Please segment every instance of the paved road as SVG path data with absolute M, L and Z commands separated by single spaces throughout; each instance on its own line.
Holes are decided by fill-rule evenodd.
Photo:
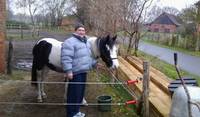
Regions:
M 151 55 L 156 56 L 160 59 L 166 61 L 167 63 L 174 64 L 174 62 L 173 55 L 175 51 L 178 55 L 178 64 L 180 67 L 182 69 L 196 75 L 200 76 L 200 57 L 197 57 L 189 55 L 179 52 L 164 48 L 149 44 L 145 43 L 142 42 L 139 46 L 139 50 L 140 50 L 146 53 Z

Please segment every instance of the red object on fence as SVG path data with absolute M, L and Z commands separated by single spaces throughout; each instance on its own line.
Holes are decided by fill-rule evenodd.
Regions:
M 130 100 L 132 101 L 128 101 L 124 104 L 128 105 L 132 104 L 136 104 L 138 102 L 135 100 Z
M 128 85 L 133 84 L 135 84 L 139 82 L 138 80 L 128 80 L 127 83 Z

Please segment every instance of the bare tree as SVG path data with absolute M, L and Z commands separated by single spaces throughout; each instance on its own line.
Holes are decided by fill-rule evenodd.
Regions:
M 200 33 L 199 35 L 200 31 L 199 33 L 200 29 L 199 31 L 200 25 L 200 1 L 198 1 L 195 5 L 197 9 L 196 12 L 197 12 L 196 15 L 196 20 L 197 26 L 196 24 L 197 30 L 197 37 L 195 47 L 195 51 L 199 51 L 200 49 Z
M 39 5 L 37 0 L 17 0 L 16 4 L 18 7 L 19 8 L 24 8 L 28 9 L 29 14 L 31 18 L 32 25 L 35 26 L 35 23 L 34 16 L 39 7 L 38 5 Z
M 37 16 L 37 22 L 42 20 L 41 18 L 43 17 L 43 22 L 45 22 L 47 26 L 49 21 L 52 27 L 53 26 L 59 26 L 61 23 L 64 16 L 68 14 L 71 9 L 71 4 L 73 0 L 42 0 L 44 1 L 36 0 L 17 0 L 16 5 L 17 3 L 18 8 L 24 8 L 24 12 L 28 11 L 29 14 L 31 18 L 32 25 L 35 26 L 36 20 L 35 16 Z M 39 16 L 40 18 L 40 20 L 38 20 Z
M 199 29 L 200 25 L 200 2 L 198 2 L 194 5 L 189 7 L 190 8 L 183 9 L 181 15 L 180 15 L 183 20 L 185 21 L 183 22 L 186 22 L 185 28 L 187 29 L 188 28 L 187 25 L 187 24 L 191 26 L 191 24 L 192 24 L 196 25 L 194 27 L 193 25 L 194 31 L 190 33 L 187 33 L 187 30 L 183 33 L 185 33 L 189 36 L 190 34 L 193 38 L 192 41 L 189 43 L 187 43 L 187 45 L 190 44 L 191 45 L 195 45 L 194 49 L 195 51 L 199 51 L 200 49 L 200 33 L 199 35 L 200 27 Z M 195 42 L 195 44 L 192 43 Z
M 10 6 L 11 6 L 11 0 L 6 0 L 6 4 L 7 18 L 5 19 L 10 20 L 13 18 L 13 12 Z
M 165 7 L 161 10 L 170 14 L 172 14 L 176 16 L 180 14 L 180 11 L 177 9 L 173 7 Z
M 195 13 L 196 15 L 195 11 L 196 11 L 195 7 L 190 7 L 183 9 L 180 14 L 181 19 L 185 22 L 188 22 L 195 21 Z
M 91 0 L 78 0 L 80 1 L 76 1 L 77 7 L 77 12 L 73 13 L 76 15 L 80 22 L 81 22 L 86 25 L 88 25 L 89 28 L 95 32 L 95 34 L 100 35 L 104 33 L 108 33 L 112 34 L 116 32 L 117 32 L 117 21 L 120 19 L 119 14 L 118 12 L 120 8 L 119 5 L 121 0 L 95 0 L 97 1 Z
M 80 10 L 76 10 L 80 13 L 77 15 L 83 19 L 84 19 L 84 23 L 90 24 L 97 35 L 104 33 L 114 34 L 119 31 L 122 31 L 126 33 L 129 40 L 128 46 L 127 53 L 130 53 L 131 48 L 134 47 L 135 49 L 135 54 L 137 54 L 138 47 L 140 36 L 140 29 L 142 22 L 142 17 L 144 14 L 145 9 L 147 9 L 148 5 L 154 0 L 95 0 L 97 1 L 91 0 L 78 0 L 77 3 L 79 8 L 83 8 Z M 87 6 L 83 5 L 87 3 Z
M 72 11 L 71 7 L 72 1 L 70 0 L 44 0 L 42 4 L 43 4 L 43 9 L 41 9 L 41 13 L 43 13 L 43 15 L 49 17 L 51 24 L 51 26 L 57 26 L 61 25 L 62 20 L 64 16 L 68 14 L 71 9 Z
M 88 19 L 89 13 L 88 15 L 89 10 L 91 7 L 91 6 L 87 4 L 91 4 L 91 0 L 76 0 L 78 1 L 74 1 L 74 3 L 76 6 L 76 11 L 73 11 L 74 14 L 77 18 L 80 23 L 85 24 L 86 24 L 86 20 Z
M 39 4 L 37 3 L 40 3 L 36 0 L 17 0 L 17 1 L 16 5 L 20 8 L 24 8 L 28 9 L 29 14 L 31 18 L 32 28 L 32 36 L 34 37 L 36 33 L 35 17 L 35 14 L 39 7 Z
M 148 8 L 148 5 L 152 3 L 153 0 L 127 0 L 125 4 L 123 4 L 129 7 L 123 7 L 128 9 L 125 11 L 127 12 L 125 17 L 124 21 L 123 21 L 125 25 L 123 30 L 126 32 L 128 37 L 129 37 L 129 41 L 128 45 L 127 54 L 130 54 L 132 46 L 133 48 L 134 46 L 134 54 L 137 56 L 138 47 L 141 34 L 140 32 L 140 28 L 142 23 L 142 16 L 146 8 Z
M 147 14 L 147 20 L 148 18 L 147 22 L 152 22 L 152 21 L 156 19 L 154 18 L 156 18 L 163 13 L 163 12 L 162 8 L 158 7 L 160 6 L 154 5 Z

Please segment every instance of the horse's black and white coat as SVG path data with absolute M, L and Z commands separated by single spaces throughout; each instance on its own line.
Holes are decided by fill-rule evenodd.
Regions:
M 42 98 L 46 98 L 46 95 L 44 91 L 44 86 L 41 82 L 45 80 L 45 74 L 47 74 L 49 68 L 52 70 L 59 72 L 63 72 L 61 62 L 61 51 L 62 43 L 64 43 L 56 40 L 57 39 L 49 38 L 44 38 L 40 40 L 39 40 L 33 48 L 33 57 L 32 76 L 32 81 L 38 81 L 37 85 L 38 89 L 38 102 L 42 102 Z M 108 34 L 108 36 L 100 38 L 92 37 L 91 36 L 88 40 L 91 45 L 91 50 L 93 54 L 93 57 L 97 59 L 98 58 L 102 58 L 102 59 L 105 63 L 107 67 L 112 68 L 117 68 L 119 65 L 117 57 L 117 52 L 118 48 L 116 45 L 116 36 L 114 37 L 110 37 Z M 40 77 L 37 76 L 39 75 Z

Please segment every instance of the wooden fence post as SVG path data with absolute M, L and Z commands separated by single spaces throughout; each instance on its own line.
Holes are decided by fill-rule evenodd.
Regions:
M 150 79 L 149 74 L 149 70 L 150 66 L 149 68 L 149 62 L 145 61 L 143 63 L 143 71 L 144 69 L 143 76 L 143 99 L 142 97 L 143 101 L 143 117 L 149 117 L 149 83 Z
M 9 42 L 9 47 L 7 61 L 7 74 L 11 75 L 12 73 L 12 62 L 13 48 L 12 39 L 10 39 Z
M 24 36 L 23 35 L 23 29 L 22 25 L 20 25 L 21 37 L 22 40 Z

